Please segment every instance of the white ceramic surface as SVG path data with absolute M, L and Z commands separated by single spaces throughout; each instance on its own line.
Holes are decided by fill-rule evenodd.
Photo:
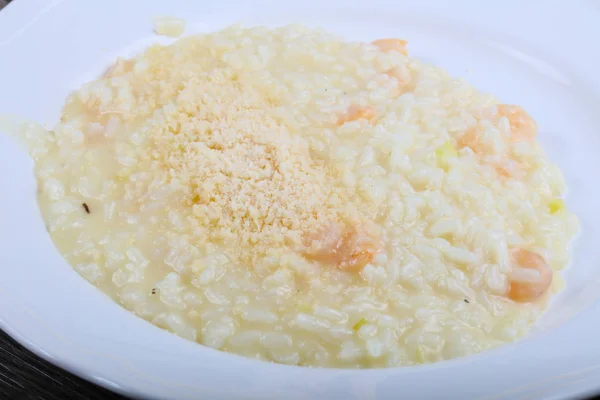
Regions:
M 183 16 L 188 22 L 187 32 L 214 30 L 232 23 L 279 25 L 294 22 L 327 28 L 352 40 L 369 40 L 390 35 L 408 39 L 410 55 L 445 66 L 454 76 L 461 76 L 510 103 L 522 104 L 539 122 L 541 140 L 553 159 L 563 168 L 570 186 L 568 206 L 582 218 L 582 233 L 575 243 L 573 264 L 565 273 L 567 286 L 529 338 L 476 356 L 419 367 L 359 371 L 288 367 L 255 361 L 205 348 L 160 330 L 120 308 L 75 273 L 54 248 L 46 232 L 36 204 L 32 164 L 23 150 L 6 135 L 0 135 L 0 260 L 0 327 L 37 354 L 79 375 L 114 390 L 145 398 L 184 399 L 394 399 L 398 398 L 561 399 L 600 390 L 600 245 L 596 245 L 600 226 L 598 175 L 600 168 L 600 46 L 600 1 L 492 1 L 302 0 L 292 5 L 285 1 L 102 0 L 16 0 L 0 13 L 0 114 L 16 115 L 53 125 L 66 96 L 73 88 L 99 74 L 118 54 L 128 54 L 157 39 L 152 32 L 152 17 L 159 15 Z

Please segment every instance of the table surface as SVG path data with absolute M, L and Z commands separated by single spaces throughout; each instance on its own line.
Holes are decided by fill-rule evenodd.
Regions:
M 125 398 L 79 378 L 58 368 L 36 356 L 17 343 L 4 332 L 0 331 L 0 399 L 34 399 L 53 400 L 76 399 L 103 400 L 124 400 Z
M 125 397 L 120 396 L 77 377 L 39 358 L 17 343 L 4 332 L 0 331 L 0 399 L 35 399 L 52 400 L 75 399 L 104 400 L 125 400 Z M 1 9 L 12 0 L 0 0 L 0 9 Z M 588 400 L 600 400 L 599 396 Z

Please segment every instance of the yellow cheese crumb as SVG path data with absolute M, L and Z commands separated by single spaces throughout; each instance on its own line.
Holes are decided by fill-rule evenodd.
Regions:
M 448 169 L 448 161 L 452 158 L 456 157 L 458 154 L 452 142 L 448 141 L 436 149 L 436 154 L 438 166 L 444 169 Z
M 550 214 L 556 214 L 566 210 L 566 206 L 563 200 L 561 199 L 552 199 L 548 204 L 548 209 Z
M 365 318 L 361 318 L 358 322 L 353 325 L 353 329 L 354 331 L 358 331 L 361 327 L 367 324 L 368 322 Z
M 298 311 L 306 313 L 311 313 L 313 310 L 311 305 L 303 302 L 300 302 L 297 307 Z

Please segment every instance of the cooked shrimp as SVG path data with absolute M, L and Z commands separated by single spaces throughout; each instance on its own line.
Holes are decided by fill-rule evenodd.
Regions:
M 472 149 L 474 153 L 479 154 L 483 153 L 483 147 L 480 141 L 477 133 L 475 128 L 470 128 L 459 138 L 458 143 L 460 147 L 468 147 Z
M 496 165 L 495 168 L 496 172 L 501 176 L 506 178 L 510 178 L 521 179 L 523 176 L 523 171 L 520 166 L 517 162 L 513 160 L 507 159 L 504 163 L 500 165 Z
M 354 104 L 349 107 L 347 112 L 343 115 L 339 117 L 337 124 L 342 125 L 347 122 L 353 121 L 361 119 L 365 119 L 371 122 L 375 117 L 375 112 L 373 108 L 369 106 L 362 106 Z
M 517 302 L 530 302 L 536 300 L 546 293 L 552 283 L 553 273 L 551 268 L 539 254 L 518 248 L 511 251 L 512 270 L 509 274 L 509 278 L 510 288 L 508 292 L 508 298 Z
M 379 48 L 380 50 L 385 52 L 392 51 L 396 51 L 406 56 L 409 55 L 406 48 L 407 44 L 407 41 L 399 39 L 393 38 L 389 38 L 385 39 L 379 39 L 372 42 L 372 44 Z
M 502 177 L 507 178 L 513 178 L 518 175 L 518 177 L 522 175 L 518 172 L 514 171 L 513 169 L 509 168 L 510 164 L 506 164 L 508 165 L 498 165 L 494 166 L 494 168 L 497 174 Z
M 458 141 L 459 146 L 464 147 L 468 147 L 472 149 L 474 153 L 478 156 L 481 163 L 489 165 L 493 167 L 499 176 L 506 178 L 513 178 L 520 179 L 523 175 L 522 165 L 510 157 L 508 153 L 504 152 L 494 155 L 487 155 L 483 144 L 475 128 L 471 128 L 464 133 L 463 135 Z
M 313 239 L 311 246 L 314 249 L 307 251 L 307 256 L 312 259 L 327 264 L 332 264 L 345 271 L 359 271 L 372 261 L 376 253 L 380 251 L 381 245 L 379 240 L 366 232 L 355 226 L 343 230 L 338 226 L 333 226 L 320 233 L 317 238 Z
M 406 68 L 397 67 L 390 69 L 387 73 L 387 75 L 394 78 L 398 81 L 399 85 L 403 86 L 409 84 L 411 80 L 410 71 Z
M 496 173 L 502 177 L 509 178 L 521 179 L 524 173 L 522 165 L 518 162 L 504 154 L 497 155 L 487 156 L 482 157 L 482 162 L 491 166 L 495 169 Z
M 537 134 L 537 124 L 533 119 L 521 106 L 501 104 L 497 106 L 498 112 L 500 116 L 505 116 L 509 121 L 511 132 L 511 139 L 514 141 L 533 141 Z

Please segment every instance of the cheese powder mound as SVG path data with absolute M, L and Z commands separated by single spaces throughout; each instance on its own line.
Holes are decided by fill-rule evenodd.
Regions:
M 348 191 L 337 186 L 327 167 L 311 158 L 309 150 L 303 142 L 292 137 L 285 122 L 274 117 L 277 104 L 250 86 L 236 80 L 232 70 L 223 68 L 196 77 L 187 83 L 172 103 L 159 110 L 140 131 L 148 133 L 150 146 L 137 149 L 136 165 L 150 165 L 154 172 L 169 171 L 168 183 L 183 188 L 180 200 L 194 211 L 190 219 L 199 240 L 212 240 L 225 245 L 247 262 L 249 255 L 264 255 L 285 246 L 302 248 L 306 232 L 316 232 L 331 223 L 337 223 L 344 208 L 349 208 L 350 198 Z
M 362 218 L 352 200 L 351 191 L 339 184 L 340 178 L 321 160 L 312 157 L 307 142 L 301 138 L 299 125 L 286 111 L 276 87 L 261 86 L 226 63 L 202 42 L 185 39 L 171 47 L 156 46 L 149 49 L 142 60 L 119 60 L 89 93 L 85 90 L 71 102 L 70 109 L 84 110 L 100 124 L 113 114 L 135 126 L 140 140 L 134 147 L 119 143 L 116 148 L 127 160 L 117 174 L 121 181 L 133 175 L 137 180 L 125 184 L 126 195 L 142 211 L 155 201 L 152 191 L 167 187 L 176 190 L 168 196 L 192 212 L 184 218 L 194 236 L 194 243 L 202 247 L 210 243 L 223 246 L 233 261 L 252 262 L 268 254 L 277 255 L 290 250 L 305 254 L 326 230 L 358 224 Z M 98 136 L 87 136 L 90 143 L 98 140 Z

